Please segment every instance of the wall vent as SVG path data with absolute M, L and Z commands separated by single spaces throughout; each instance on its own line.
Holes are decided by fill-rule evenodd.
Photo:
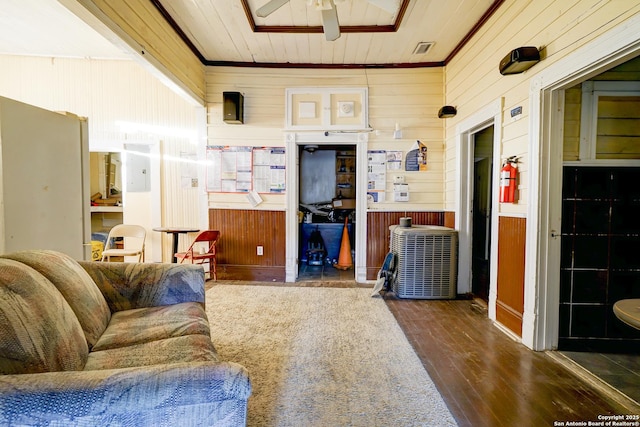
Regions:
M 413 52 L 413 54 L 426 54 L 434 44 L 433 42 L 419 42 Z

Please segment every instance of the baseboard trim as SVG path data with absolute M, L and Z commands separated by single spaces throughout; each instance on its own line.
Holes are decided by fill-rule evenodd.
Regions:
M 285 270 L 285 266 L 262 266 L 240 265 L 231 265 L 225 264 L 223 265 L 217 264 L 217 278 L 220 280 L 235 280 L 250 281 L 273 282 L 284 282 L 286 274 Z

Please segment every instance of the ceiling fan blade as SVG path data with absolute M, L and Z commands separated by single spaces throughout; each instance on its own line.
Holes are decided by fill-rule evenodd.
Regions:
M 269 15 L 274 12 L 285 4 L 289 2 L 289 0 L 271 0 L 255 11 L 258 17 L 265 17 Z
M 382 9 L 393 15 L 394 14 L 398 11 L 398 1 L 396 0 L 368 0 L 369 3 Z
M 325 37 L 327 41 L 334 41 L 340 37 L 340 29 L 337 12 L 334 2 L 331 0 L 332 9 L 322 10 L 322 20 L 324 31 Z

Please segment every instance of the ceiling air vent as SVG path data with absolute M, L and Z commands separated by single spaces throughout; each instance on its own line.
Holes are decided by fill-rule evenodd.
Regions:
M 426 54 L 434 44 L 433 42 L 419 42 L 413 52 L 413 54 Z

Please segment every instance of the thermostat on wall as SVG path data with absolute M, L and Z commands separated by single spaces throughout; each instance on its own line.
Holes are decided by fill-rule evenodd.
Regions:
M 404 183 L 400 183 L 398 184 L 394 184 L 394 201 L 399 202 L 408 202 L 409 200 L 409 188 L 408 184 Z
M 339 101 L 338 104 L 338 117 L 354 117 L 354 102 L 352 101 Z

